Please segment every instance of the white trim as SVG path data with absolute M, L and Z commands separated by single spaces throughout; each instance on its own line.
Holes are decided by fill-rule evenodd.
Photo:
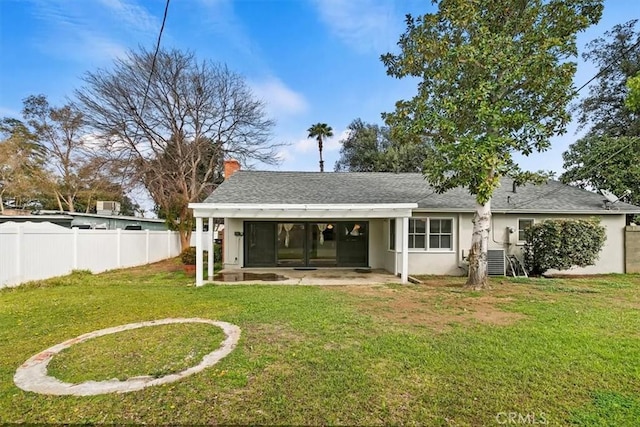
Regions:
M 401 281 L 402 284 L 408 284 L 408 270 L 409 266 L 408 253 L 408 241 L 409 221 L 409 217 L 403 217 L 402 220 L 402 258 Z
M 455 245 L 454 238 L 459 238 L 454 234 L 455 217 L 439 216 L 414 216 L 408 219 L 411 220 L 425 220 L 425 233 L 414 233 L 414 235 L 424 235 L 425 239 L 425 247 L 423 248 L 419 247 L 409 248 L 409 252 L 414 253 L 451 253 L 455 251 Z M 430 248 L 430 223 L 432 219 L 435 220 L 447 220 L 451 221 L 451 226 L 450 241 L 451 245 L 450 248 Z M 409 237 L 410 231 L 410 221 L 409 224 L 409 228 L 407 231 L 407 238 Z M 437 233 L 437 235 L 447 235 L 447 233 Z
M 188 208 L 194 209 L 194 217 L 215 217 L 256 219 L 254 218 L 269 219 L 287 218 L 292 219 L 316 219 L 339 218 L 354 219 L 404 217 L 411 217 L 412 210 L 417 207 L 417 203 L 387 204 L 269 204 L 225 204 L 191 203 Z
M 517 245 L 524 245 L 525 241 L 520 239 L 520 220 L 531 221 L 533 226 L 534 223 L 535 225 L 535 218 L 525 217 L 518 217 L 516 220 L 516 225 L 515 229 Z
M 202 236 L 203 232 L 203 218 L 197 216 L 196 221 L 196 286 L 200 286 L 204 285 L 203 280 L 203 242 Z

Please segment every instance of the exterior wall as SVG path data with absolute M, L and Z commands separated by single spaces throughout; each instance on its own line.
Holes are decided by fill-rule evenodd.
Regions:
M 624 214 L 619 215 L 602 215 L 598 217 L 605 228 L 607 237 L 599 257 L 595 265 L 582 268 L 574 268 L 562 271 L 550 270 L 548 274 L 592 274 L 625 273 L 624 257 L 624 233 L 626 220 Z M 523 245 L 517 241 L 517 227 L 519 218 L 533 219 L 535 224 L 546 219 L 587 219 L 597 217 L 593 215 L 550 215 L 494 214 L 492 220 L 492 240 L 490 244 L 490 249 L 502 249 L 521 258 Z M 507 227 L 516 227 L 516 233 L 508 233 Z M 462 237 L 463 239 L 467 238 L 470 243 L 471 234 Z
M 625 254 L 626 252 L 625 261 L 626 273 L 640 273 L 640 226 L 627 226 L 625 232 Z
M 244 220 L 232 218 L 225 218 L 224 237 L 224 269 L 236 269 L 244 266 L 243 253 L 243 242 L 244 236 L 236 236 L 235 233 L 243 233 L 243 226 Z
M 453 251 L 430 251 L 409 249 L 409 274 L 416 275 L 426 274 L 441 275 L 466 275 L 463 259 L 468 255 L 473 231 L 472 214 L 468 213 L 436 214 L 419 212 L 414 217 L 453 218 Z M 625 215 L 600 215 L 601 223 L 606 228 L 607 236 L 604 246 L 596 265 L 554 273 L 571 274 L 625 273 Z M 594 215 L 583 215 L 501 214 L 492 215 L 492 226 L 489 249 L 503 249 L 508 253 L 521 257 L 522 245 L 517 240 L 518 219 L 533 219 L 535 223 L 548 219 L 573 218 L 589 219 Z M 389 219 L 368 219 L 370 225 L 369 232 L 369 265 L 373 268 L 380 268 L 392 273 L 400 270 L 402 263 L 401 236 L 396 243 L 396 251 L 389 251 Z M 225 223 L 224 268 L 240 268 L 244 265 L 243 254 L 243 236 L 235 236 L 235 232 L 243 232 L 244 219 L 232 219 L 226 218 Z M 396 235 L 400 237 L 401 224 L 396 220 Z M 509 232 L 508 227 L 514 228 L 514 232 Z
M 111 216 L 100 216 L 93 214 L 86 215 L 78 213 L 73 213 L 73 220 L 70 226 L 89 225 L 93 228 L 98 227 L 102 227 L 108 230 L 123 229 L 128 225 L 140 225 L 143 230 L 151 230 L 164 231 L 168 229 L 166 223 L 161 220 L 151 220 L 142 218 L 138 218 Z

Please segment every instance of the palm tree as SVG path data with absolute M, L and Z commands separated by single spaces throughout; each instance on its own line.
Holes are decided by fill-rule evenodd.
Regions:
M 320 159 L 319 163 L 320 167 L 320 172 L 324 172 L 324 162 L 322 157 L 323 143 L 323 138 L 328 138 L 333 136 L 333 132 L 331 127 L 325 123 L 317 123 L 308 128 L 308 138 L 316 138 L 318 142 L 318 146 Z

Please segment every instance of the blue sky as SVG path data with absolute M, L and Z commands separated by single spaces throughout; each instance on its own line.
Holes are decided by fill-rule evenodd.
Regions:
M 399 36 L 404 30 L 405 13 L 419 14 L 434 11 L 430 0 L 171 0 L 162 46 L 193 50 L 198 57 L 226 63 L 231 69 L 244 75 L 256 95 L 267 101 L 269 114 L 278 122 L 274 132 L 274 142 L 289 144 L 280 151 L 282 165 L 270 168 L 284 170 L 318 170 L 318 157 L 315 142 L 306 138 L 306 129 L 313 123 L 324 122 L 333 127 L 336 136 L 325 144 L 325 169 L 332 170 L 339 153 L 339 139 L 351 121 L 359 117 L 368 122 L 381 123 L 380 113 L 392 110 L 396 100 L 409 98 L 415 94 L 415 82 L 397 80 L 387 76 L 379 55 L 394 50 Z M 79 77 L 86 71 L 109 67 L 113 59 L 140 45 L 152 49 L 160 27 L 165 0 L 0 0 L 0 116 L 19 116 L 23 99 L 29 95 L 44 93 L 54 105 L 63 103 L 80 84 Z M 640 4 L 635 0 L 607 0 L 601 23 L 578 36 L 578 46 L 582 53 L 585 44 L 616 24 L 640 16 Z M 562 171 L 561 153 L 576 139 L 574 124 L 565 136 L 554 138 L 552 150 L 521 159 L 520 163 L 525 169 Z M 575 81 L 576 88 L 598 71 L 578 60 L 579 66 Z

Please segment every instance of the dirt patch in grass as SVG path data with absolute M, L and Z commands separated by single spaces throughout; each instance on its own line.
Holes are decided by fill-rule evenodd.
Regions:
M 435 286 L 429 283 L 413 286 L 398 287 L 380 286 L 343 286 L 339 290 L 359 297 L 357 304 L 360 309 L 370 313 L 398 323 L 424 326 L 437 331 L 444 331 L 456 324 L 469 324 L 475 322 L 496 325 L 508 325 L 526 317 L 522 314 L 502 310 L 499 305 L 513 300 L 507 291 L 496 289 L 487 294 L 463 290 L 461 284 L 440 281 Z

